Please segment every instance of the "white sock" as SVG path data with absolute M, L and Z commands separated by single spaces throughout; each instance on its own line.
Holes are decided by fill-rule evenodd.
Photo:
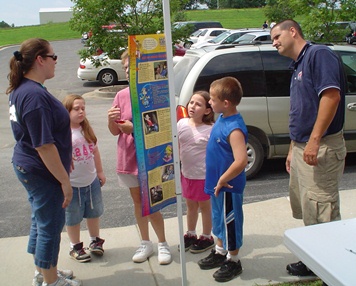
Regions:
M 209 234 L 201 234 L 201 236 L 206 237 L 204 238 L 210 239 L 211 237 L 211 235 Z
M 146 245 L 151 244 L 153 243 L 149 240 L 142 240 L 141 243 L 142 245 Z
M 36 268 L 35 272 L 35 276 L 42 275 Z
M 96 237 L 90 237 L 90 242 L 95 241 L 96 241 Z
M 70 242 L 70 248 L 73 249 L 76 244 L 77 244 L 81 242 L 74 243 Z
M 192 231 L 190 230 L 186 232 L 188 235 L 189 236 L 196 236 L 196 231 L 194 230 Z
M 166 242 L 161 242 L 157 244 L 160 246 L 168 246 L 167 242 L 165 241 Z
M 239 257 L 237 253 L 237 255 L 231 255 L 229 252 L 227 255 L 227 260 L 231 260 L 235 262 L 238 262 L 239 261 Z
M 55 286 L 59 280 L 59 278 L 57 278 L 57 279 L 54 283 L 48 284 L 46 285 L 51 286 Z
M 225 255 L 227 254 L 227 252 L 224 248 L 217 245 L 216 244 L 215 249 L 218 254 Z

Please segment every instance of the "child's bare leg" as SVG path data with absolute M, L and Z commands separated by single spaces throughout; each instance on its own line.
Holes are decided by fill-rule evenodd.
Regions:
M 208 201 L 203 201 L 199 202 L 199 206 L 201 211 L 202 219 L 202 223 L 203 229 L 202 233 L 205 235 L 211 235 L 212 224 L 211 211 L 211 207 L 210 200 L 206 200 Z
M 81 242 L 80 239 L 80 224 L 76 224 L 78 225 L 70 226 L 66 226 L 67 233 L 71 243 L 73 244 L 77 244 L 77 243 Z
M 130 188 L 130 191 L 131 195 L 134 205 L 134 211 L 136 220 L 140 231 L 142 241 L 143 240 L 149 241 L 148 219 L 147 216 L 143 217 L 142 214 L 141 197 L 140 192 L 140 188 L 138 187 L 134 187 L 136 188 Z
M 98 218 L 88 218 L 87 221 L 87 225 L 90 237 L 94 238 L 95 237 L 100 237 L 99 232 L 100 234 L 100 219 Z
M 160 211 L 158 211 L 148 216 L 152 226 L 158 238 L 158 242 L 164 242 L 166 241 L 165 234 L 164 222 L 163 217 Z
M 187 225 L 188 231 L 195 231 L 196 229 L 196 228 L 198 217 L 199 203 L 195 201 L 188 199 L 186 199 L 187 211 Z

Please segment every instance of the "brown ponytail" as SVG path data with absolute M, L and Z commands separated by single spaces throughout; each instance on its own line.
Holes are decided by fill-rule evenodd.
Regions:
M 13 57 L 11 58 L 9 63 L 10 71 L 7 77 L 9 81 L 9 86 L 6 91 L 6 95 L 10 93 L 20 85 L 22 80 L 24 76 L 33 66 L 36 60 L 38 55 L 43 55 L 48 53 L 50 44 L 46 40 L 38 38 L 33 38 L 26 40 L 22 43 L 19 51 L 15 51 Z

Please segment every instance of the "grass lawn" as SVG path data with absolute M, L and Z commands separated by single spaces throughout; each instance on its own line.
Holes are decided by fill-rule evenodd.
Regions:
M 45 39 L 49 41 L 58 40 L 73 39 L 81 37 L 80 33 L 76 31 L 72 31 L 69 26 L 69 23 L 48 23 L 50 24 L 41 25 L 27 26 L 11 28 L 0 28 L 0 47 L 13 44 L 19 44 L 25 40 L 29 38 L 37 37 Z
M 0 46 L 15 44 L 19 44 L 28 38 L 37 37 L 43 38 L 50 41 L 57 40 L 71 39 L 80 38 L 81 36 L 79 32 L 71 30 L 68 23 L 48 23 L 50 24 L 18 27 L 12 28 L 4 28 L 0 29 Z M 188 20 L 203 21 L 211 20 L 220 21 L 225 28 L 243 28 L 262 27 L 265 17 L 262 8 L 254 8 L 252 9 L 232 9 L 210 10 L 200 10 L 186 11 L 186 13 Z
M 210 10 L 199 10 L 187 11 L 187 16 L 189 20 L 202 21 L 208 21 L 208 20 L 221 22 L 224 28 L 232 29 L 245 28 L 261 28 L 264 21 L 265 21 L 265 17 L 263 8 L 252 8 L 250 9 L 232 9 Z

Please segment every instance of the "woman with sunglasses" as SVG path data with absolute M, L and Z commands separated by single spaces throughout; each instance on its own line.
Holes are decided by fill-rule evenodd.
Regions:
M 45 80 L 53 78 L 57 57 L 48 41 L 42 39 L 35 38 L 24 41 L 21 45 L 19 51 L 15 51 L 10 60 L 9 86 L 6 93 L 10 94 L 9 99 L 10 120 L 13 133 L 16 141 L 12 161 L 15 173 L 27 191 L 31 209 L 31 224 L 28 247 L 27 251 L 34 256 L 34 261 L 36 269 L 32 285 L 50 285 L 63 286 L 82 285 L 80 281 L 72 280 L 73 272 L 69 270 L 57 271 L 57 266 L 61 234 L 65 221 L 65 209 L 69 204 L 72 198 L 72 188 L 70 183 L 69 176 L 72 160 L 72 150 L 70 122 L 69 114 L 60 101 L 50 94 L 44 86 Z

